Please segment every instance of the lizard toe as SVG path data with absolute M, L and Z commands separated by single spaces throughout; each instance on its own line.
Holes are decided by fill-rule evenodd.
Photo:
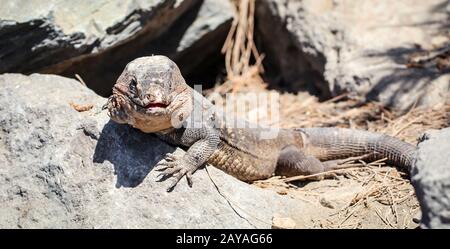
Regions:
M 170 168 L 165 171 L 166 174 L 169 175 L 173 175 L 179 172 L 182 172 L 183 170 L 183 168 L 178 166 L 175 167 L 171 168 Z
M 171 153 L 167 153 L 165 156 L 165 160 L 168 161 L 172 162 L 177 160 L 178 158 L 177 156 Z
M 186 174 L 187 184 L 188 182 L 189 187 L 192 187 L 193 183 L 192 178 L 192 172 L 189 172 L 189 170 Z
M 178 172 L 174 174 L 173 175 L 173 179 L 171 183 L 167 189 L 167 192 L 171 192 L 175 187 L 177 184 L 181 179 L 185 173 L 183 172 Z
M 177 164 L 174 162 L 162 161 L 158 163 L 154 168 L 156 171 L 163 171 L 170 168 L 174 168 Z

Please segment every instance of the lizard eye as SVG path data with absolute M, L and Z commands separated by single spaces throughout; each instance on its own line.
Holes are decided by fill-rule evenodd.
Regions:
M 131 79 L 131 81 L 129 87 L 130 92 L 135 93 L 136 93 L 137 87 L 137 83 L 135 79 Z

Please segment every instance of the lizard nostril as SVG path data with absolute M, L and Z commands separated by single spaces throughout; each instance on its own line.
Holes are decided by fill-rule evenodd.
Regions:
M 155 95 L 151 94 L 148 94 L 144 97 L 150 102 L 155 102 L 156 98 Z

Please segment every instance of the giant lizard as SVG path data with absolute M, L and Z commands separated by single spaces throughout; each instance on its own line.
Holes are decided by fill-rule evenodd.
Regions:
M 369 155 L 368 161 L 387 157 L 388 163 L 396 166 L 410 168 L 414 158 L 416 146 L 386 135 L 361 130 L 340 128 L 312 128 L 276 129 L 276 135 L 269 138 L 263 134 L 274 130 L 271 128 L 252 124 L 245 120 L 229 121 L 225 114 L 200 94 L 187 85 L 177 65 L 167 57 L 159 55 L 138 58 L 128 63 L 113 88 L 113 92 L 105 106 L 111 119 L 117 123 L 128 124 L 146 133 L 154 133 L 163 140 L 171 144 L 187 148 L 187 152 L 182 156 L 168 153 L 155 169 L 161 171 L 162 178 L 172 178 L 168 191 L 172 190 L 184 175 L 188 183 L 192 187 L 192 174 L 206 162 L 243 181 L 249 182 L 268 178 L 274 175 L 289 176 L 314 174 L 335 169 L 339 164 L 339 159 L 365 155 Z

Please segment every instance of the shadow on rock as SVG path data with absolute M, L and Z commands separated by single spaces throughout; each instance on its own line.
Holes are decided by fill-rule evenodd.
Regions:
M 366 95 L 367 99 L 371 100 L 380 101 L 379 97 L 382 95 L 386 96 L 385 104 L 389 106 L 398 106 L 401 101 L 404 110 L 409 109 L 414 105 L 417 100 L 420 104 L 426 98 L 437 100 L 439 96 L 432 95 L 433 89 L 445 89 L 447 84 L 443 78 L 438 84 L 437 80 L 441 77 L 450 73 L 450 69 L 440 69 L 437 65 L 436 59 L 440 58 L 439 51 L 447 51 L 443 48 L 439 48 L 429 51 L 424 50 L 420 47 L 412 47 L 404 46 L 390 49 L 382 53 L 375 53 L 367 54 L 368 57 L 376 57 L 383 58 L 387 57 L 398 65 L 393 71 L 379 79 L 379 80 Z M 410 61 L 414 58 L 419 58 L 420 54 L 430 54 L 436 53 L 438 56 L 429 59 L 421 61 L 414 66 Z M 410 96 L 406 104 L 404 97 L 407 92 Z
M 135 187 L 142 183 L 145 178 L 157 163 L 163 158 L 166 153 L 172 152 L 176 149 L 168 145 L 153 135 L 144 133 L 127 125 L 118 124 L 110 120 L 103 128 L 96 146 L 93 158 L 93 163 L 102 163 L 106 161 L 112 162 L 117 178 L 116 187 Z

